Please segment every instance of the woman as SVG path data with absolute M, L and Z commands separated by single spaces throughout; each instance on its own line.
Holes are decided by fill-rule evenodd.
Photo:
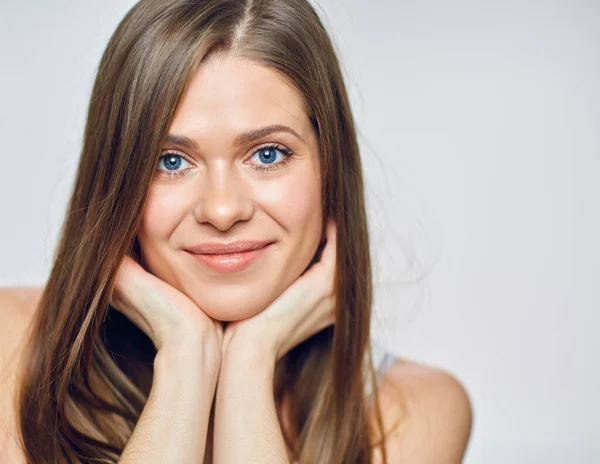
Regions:
M 468 397 L 459 383 L 447 373 L 398 360 L 386 371 L 375 371 L 370 354 L 371 272 L 360 160 L 349 102 L 333 47 L 313 8 L 304 0 L 140 1 L 123 19 L 104 53 L 92 93 L 79 168 L 52 271 L 43 290 L 4 289 L 2 293 L 2 367 L 7 379 L 2 408 L 5 429 L 3 462 L 235 463 L 240 462 L 363 463 L 373 462 L 460 463 L 470 434 L 471 414 Z

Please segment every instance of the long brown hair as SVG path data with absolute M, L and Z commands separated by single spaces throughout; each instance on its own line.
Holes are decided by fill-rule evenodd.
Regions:
M 360 157 L 350 105 L 334 47 L 314 8 L 305 0 L 142 0 L 129 11 L 114 33 L 101 60 L 90 100 L 81 158 L 53 266 L 35 317 L 19 398 L 20 430 L 28 462 L 116 462 L 138 420 L 152 384 L 154 348 L 146 336 L 108 303 L 120 261 L 137 246 L 136 235 L 149 188 L 168 127 L 192 73 L 207 58 L 217 52 L 236 54 L 279 72 L 300 91 L 319 142 L 321 164 L 323 218 L 334 217 L 337 227 L 336 323 L 291 350 L 276 366 L 275 399 L 280 407 L 284 396 L 289 409 L 289 430 L 284 434 L 292 457 L 302 463 L 370 463 L 376 434 L 368 416 L 369 399 L 365 397 L 365 381 L 373 382 L 374 374 L 369 344 L 372 295 L 370 253 Z M 379 404 L 373 396 L 379 431 L 382 424 Z

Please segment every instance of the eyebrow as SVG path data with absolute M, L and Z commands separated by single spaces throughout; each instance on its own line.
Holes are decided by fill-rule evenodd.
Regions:
M 275 124 L 247 131 L 240 134 L 234 139 L 234 145 L 239 147 L 276 132 L 283 132 L 291 134 L 303 142 L 306 143 L 302 137 L 294 130 L 287 126 L 279 124 Z M 166 142 L 181 146 L 181 147 L 194 150 L 199 151 L 199 147 L 195 140 L 185 136 L 171 134 L 166 135 Z

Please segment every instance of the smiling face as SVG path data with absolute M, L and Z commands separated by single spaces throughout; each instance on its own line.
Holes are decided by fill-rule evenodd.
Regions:
M 299 93 L 276 72 L 246 59 L 223 55 L 202 64 L 194 74 L 174 116 L 144 211 L 138 236 L 145 268 L 187 295 L 211 318 L 223 321 L 233 321 L 248 318 L 262 311 L 302 274 L 314 256 L 322 236 L 322 218 L 320 164 L 317 139 Z M 257 240 L 272 243 L 259 252 L 256 258 L 242 269 L 218 270 L 205 263 L 216 261 L 188 251 L 192 247 L 209 243 L 225 244 L 243 240 Z M 227 265 L 233 258 L 222 257 Z

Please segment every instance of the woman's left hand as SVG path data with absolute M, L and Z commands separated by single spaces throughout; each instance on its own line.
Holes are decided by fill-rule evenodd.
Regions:
M 264 310 L 254 316 L 244 320 L 231 322 L 227 325 L 223 338 L 223 356 L 230 350 L 248 350 L 259 349 L 261 358 L 268 355 L 276 362 L 290 350 L 316 333 L 335 322 L 335 313 L 334 277 L 336 264 L 336 223 L 331 218 L 326 225 L 326 243 L 319 261 L 315 263 L 280 295 L 277 299 Z

